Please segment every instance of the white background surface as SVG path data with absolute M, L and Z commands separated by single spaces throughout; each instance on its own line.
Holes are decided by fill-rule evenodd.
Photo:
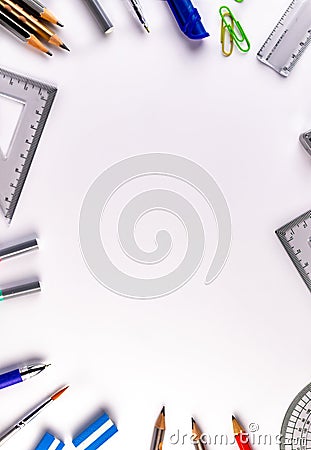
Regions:
M 309 332 L 311 306 L 309 293 L 274 234 L 275 229 L 310 208 L 311 160 L 298 143 L 298 135 L 311 127 L 311 111 L 309 91 L 311 52 L 310 48 L 287 80 L 256 60 L 255 55 L 288 4 L 288 0 L 227 2 L 240 20 L 253 46 L 248 56 L 237 53 L 227 60 L 220 53 L 218 9 L 222 2 L 195 1 L 211 36 L 200 44 L 188 41 L 179 31 L 165 1 L 146 0 L 142 3 L 152 31 L 149 36 L 140 28 L 122 0 L 105 0 L 106 10 L 117 28 L 109 37 L 103 37 L 82 2 L 76 0 L 50 1 L 48 5 L 66 25 L 58 33 L 73 52 L 55 51 L 51 59 L 21 45 L 5 31 L 0 33 L 0 66 L 56 83 L 59 91 L 12 224 L 0 223 L 1 245 L 36 231 L 40 238 L 40 251 L 1 264 L 0 284 L 39 276 L 44 290 L 39 295 L 1 304 L 0 325 L 0 366 L 5 369 L 33 359 L 52 361 L 53 369 L 24 384 L 1 391 L 0 428 L 4 430 L 22 416 L 27 410 L 67 382 L 72 388 L 47 411 L 6 445 L 7 450 L 32 450 L 46 429 L 69 441 L 100 409 L 106 409 L 121 431 L 106 446 L 112 450 L 123 448 L 143 450 L 149 448 L 154 422 L 163 404 L 167 407 L 167 436 L 165 448 L 191 448 L 190 444 L 172 446 L 168 437 L 178 430 L 190 433 L 190 416 L 195 415 L 205 433 L 231 433 L 231 413 L 237 413 L 246 427 L 251 422 L 259 423 L 261 433 L 278 434 L 285 411 L 295 394 L 310 381 Z M 129 156 L 150 152 L 168 152 L 189 158 L 203 167 L 215 178 L 227 199 L 232 217 L 233 232 L 232 249 L 224 270 L 211 286 L 203 284 L 215 241 L 209 231 L 215 228 L 207 205 L 181 185 L 181 193 L 194 202 L 207 226 L 207 254 L 197 274 L 181 289 L 165 298 L 146 301 L 125 299 L 107 290 L 92 277 L 84 263 L 79 248 L 78 227 L 79 211 L 85 194 L 96 177 L 113 164 Z M 152 248 L 154 235 L 145 226 L 138 240 L 145 249 Z M 129 187 L 123 200 L 117 198 L 111 210 L 117 215 L 121 205 L 134 194 Z M 185 245 L 182 239 L 176 243 L 178 249 Z

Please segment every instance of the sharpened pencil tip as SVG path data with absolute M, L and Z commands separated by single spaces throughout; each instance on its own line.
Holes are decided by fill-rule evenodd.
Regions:
M 232 415 L 232 421 L 236 420 L 234 415 Z
M 145 24 L 144 23 L 144 27 L 147 32 L 150 33 L 150 31 L 149 27 Z
M 161 412 L 162 415 L 165 416 L 165 406 L 163 406 Z
M 58 22 L 57 21 L 57 25 L 61 27 L 65 27 L 64 26 L 62 23 Z
M 47 51 L 46 54 L 50 56 L 54 56 L 53 55 L 50 51 Z
M 232 420 L 233 430 L 235 435 L 238 435 L 245 432 L 245 431 L 238 421 L 235 417 L 236 416 L 232 416 Z
M 70 52 L 70 49 L 63 43 L 59 46 L 62 48 Z
M 196 423 L 193 417 L 191 418 L 192 424 L 192 428 Z

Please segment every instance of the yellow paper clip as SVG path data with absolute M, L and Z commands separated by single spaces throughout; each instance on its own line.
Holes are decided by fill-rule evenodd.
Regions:
M 230 12 L 225 12 L 222 17 L 221 22 L 221 34 L 220 41 L 222 45 L 222 52 L 224 56 L 228 57 L 232 54 L 234 45 L 234 43 L 232 35 L 228 32 L 226 33 L 227 29 L 226 23 L 225 22 L 224 17 L 228 16 L 230 18 L 231 22 L 231 27 L 233 31 L 234 27 L 234 22 L 232 16 L 228 13 Z M 226 34 L 229 36 L 229 37 L 230 44 L 228 52 L 226 49 Z
M 222 20 L 222 28 L 226 28 L 231 37 L 233 41 L 239 49 L 241 51 L 245 53 L 250 50 L 250 43 L 240 23 L 236 19 L 229 8 L 226 6 L 222 6 L 219 10 L 220 15 Z M 228 15 L 230 17 L 231 23 L 227 20 Z

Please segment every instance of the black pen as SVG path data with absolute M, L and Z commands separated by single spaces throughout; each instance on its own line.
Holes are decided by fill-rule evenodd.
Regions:
M 150 31 L 149 27 L 143 13 L 143 11 L 140 3 L 139 0 L 129 0 L 140 22 L 144 27 L 147 32 L 149 33 Z

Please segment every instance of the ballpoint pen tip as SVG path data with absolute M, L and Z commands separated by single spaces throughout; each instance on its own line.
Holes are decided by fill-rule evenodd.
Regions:
M 70 49 L 63 43 L 59 46 L 62 48 L 70 52 Z
M 58 391 L 53 395 L 51 397 L 52 400 L 54 401 L 60 397 L 69 387 L 70 386 L 67 386 Z
M 58 22 L 57 21 L 57 25 L 61 27 L 65 27 L 64 26 L 62 23 Z

